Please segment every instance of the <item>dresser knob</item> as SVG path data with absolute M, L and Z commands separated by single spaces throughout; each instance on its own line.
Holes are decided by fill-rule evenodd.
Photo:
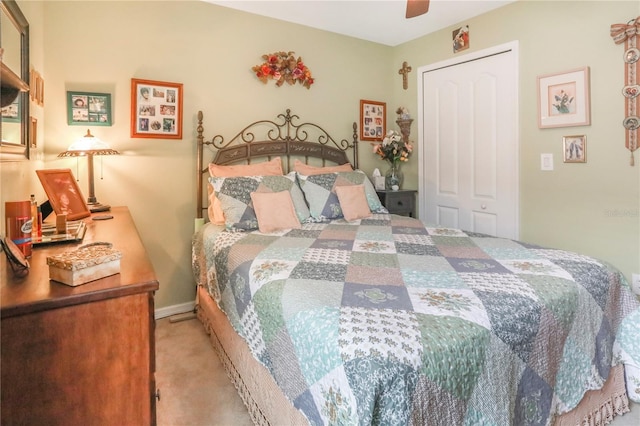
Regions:
M 160 401 L 161 397 L 160 390 L 158 389 L 156 389 L 155 395 L 154 395 L 157 400 Z

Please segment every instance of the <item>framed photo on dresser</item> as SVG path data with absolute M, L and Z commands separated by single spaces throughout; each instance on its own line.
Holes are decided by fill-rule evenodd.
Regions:
M 131 138 L 182 139 L 182 127 L 183 115 L 182 111 L 183 89 L 183 84 L 148 80 L 131 79 Z
M 75 179 L 70 169 L 48 169 L 35 171 L 44 189 L 50 203 L 56 215 L 66 214 L 67 220 L 76 220 L 91 216 L 91 213 L 87 205 Z

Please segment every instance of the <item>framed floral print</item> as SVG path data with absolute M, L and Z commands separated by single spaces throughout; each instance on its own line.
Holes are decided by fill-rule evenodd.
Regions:
M 578 126 L 590 125 L 590 101 L 589 78 L 589 67 L 581 68 L 561 73 L 550 74 L 537 77 L 538 87 L 538 128 L 548 128 Z

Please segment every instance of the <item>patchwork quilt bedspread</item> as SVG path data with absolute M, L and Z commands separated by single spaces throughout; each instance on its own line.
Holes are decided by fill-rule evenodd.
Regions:
M 621 273 L 605 263 L 582 255 L 454 229 L 424 226 L 417 219 L 377 213 L 372 218 L 355 222 L 341 220 L 303 225 L 302 229 L 274 234 L 205 231 L 203 240 L 206 256 L 201 265 L 194 257 L 194 273 L 208 276 L 206 285 L 238 333 L 245 339 L 255 358 L 265 365 L 290 401 L 315 425 L 422 424 L 550 425 L 555 415 L 574 409 L 587 390 L 601 388 L 613 364 L 625 363 L 628 395 L 640 403 L 640 306 Z

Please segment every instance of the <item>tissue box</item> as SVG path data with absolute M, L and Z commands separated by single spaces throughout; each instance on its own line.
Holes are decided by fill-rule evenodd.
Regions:
M 391 189 L 389 188 L 385 188 L 385 177 L 381 175 L 380 171 L 377 167 L 372 174 L 372 180 L 376 191 L 383 191 L 386 189 Z
M 382 191 L 386 189 L 385 186 L 385 177 L 383 176 L 374 176 L 373 178 L 374 182 L 374 186 L 376 190 L 380 190 Z
M 108 276 L 120 273 L 120 260 L 122 256 L 121 252 L 112 248 L 112 244 L 108 243 L 92 243 L 80 247 L 76 249 L 47 257 L 47 263 L 49 267 L 49 275 L 51 280 L 57 281 L 70 286 L 76 286 Z

